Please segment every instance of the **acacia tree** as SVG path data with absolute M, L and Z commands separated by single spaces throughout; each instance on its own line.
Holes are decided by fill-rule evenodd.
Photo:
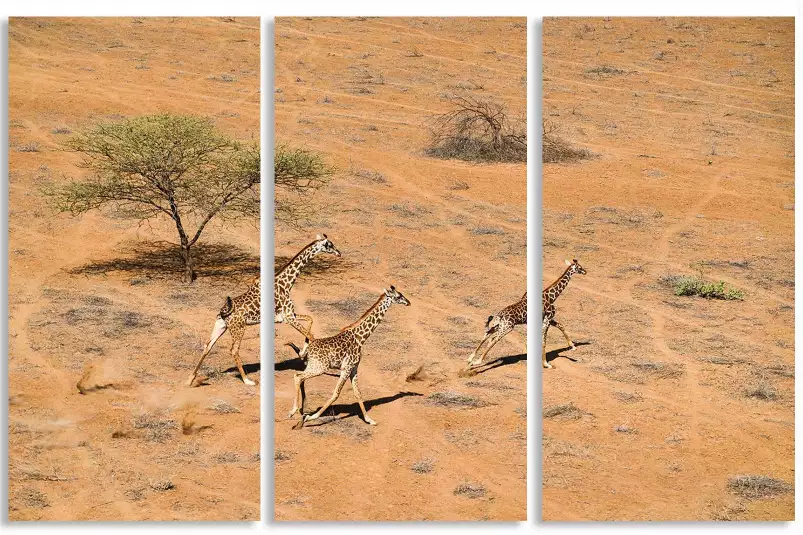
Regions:
M 315 209 L 312 200 L 314 193 L 328 183 L 334 171 L 324 160 L 320 154 L 305 148 L 292 148 L 284 143 L 277 143 L 275 147 L 274 170 L 274 181 L 276 189 L 275 200 L 275 217 L 277 221 L 288 225 L 298 227 L 314 213 Z
M 193 266 L 192 249 L 211 220 L 259 216 L 260 155 L 257 144 L 242 144 L 218 132 L 210 119 L 194 116 L 161 114 L 133 118 L 119 122 L 98 124 L 82 131 L 65 143 L 65 148 L 81 155 L 79 167 L 89 170 L 89 177 L 45 190 L 56 210 L 78 215 L 97 209 L 111 208 L 117 215 L 142 221 L 158 217 L 169 217 L 174 223 L 179 237 L 179 253 L 184 267 L 182 281 L 190 284 L 195 278 Z

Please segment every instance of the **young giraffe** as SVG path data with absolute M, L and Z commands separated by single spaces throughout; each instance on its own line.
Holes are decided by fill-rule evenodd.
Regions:
M 555 320 L 556 311 L 554 303 L 568 284 L 571 278 L 575 273 L 585 275 L 585 270 L 574 258 L 572 262 L 565 260 L 567 267 L 563 274 L 552 284 L 543 291 L 542 348 L 542 359 L 544 368 L 552 368 L 552 365 L 547 362 L 546 357 L 546 343 L 547 333 L 550 326 L 554 326 L 560 329 L 572 351 L 576 349 L 574 344 L 567 334 L 562 324 Z
M 333 254 L 338 257 L 342 255 L 325 234 L 316 236 L 316 240 L 303 249 L 286 265 L 276 274 L 274 282 L 275 309 L 274 316 L 274 323 L 285 323 L 293 327 L 306 337 L 310 337 L 313 320 L 311 316 L 295 314 L 295 307 L 290 295 L 291 290 L 303 267 L 317 255 L 322 252 Z M 298 320 L 308 321 L 307 329 L 303 329 Z
M 506 307 L 496 314 L 488 317 L 485 325 L 486 331 L 485 336 L 468 358 L 468 367 L 473 368 L 481 366 L 484 359 L 493 346 L 507 334 L 517 325 L 526 325 L 527 321 L 527 295 L 526 291 L 522 298 L 515 303 Z M 486 350 L 477 360 L 476 354 L 487 340 L 490 340 Z
M 251 386 L 256 384 L 247 377 L 239 357 L 239 348 L 247 326 L 260 324 L 260 292 L 261 288 L 260 277 L 257 276 L 247 291 L 243 294 L 234 298 L 227 296 L 225 302 L 218 315 L 209 341 L 193 372 L 188 381 L 188 386 L 193 386 L 202 363 L 217 341 L 227 330 L 231 332 L 232 342 L 230 352 L 234 359 L 244 384 Z
M 389 307 L 395 303 L 409 306 L 410 302 L 392 285 L 389 290 L 385 290 L 374 305 L 370 308 L 355 322 L 333 336 L 314 340 L 307 339 L 303 348 L 292 347 L 303 359 L 306 354 L 307 364 L 304 372 L 297 372 L 294 377 L 295 394 L 293 407 L 288 416 L 291 419 L 297 411 L 302 413 L 302 418 L 297 427 L 302 427 L 308 421 L 317 419 L 337 400 L 347 379 L 351 380 L 353 392 L 366 422 L 371 425 L 376 425 L 375 421 L 368 416 L 357 383 L 358 369 L 361 359 L 362 346 L 380 323 Z M 314 415 L 303 415 L 304 394 L 302 389 L 306 380 L 323 374 L 333 368 L 340 370 L 339 379 L 331 397 Z

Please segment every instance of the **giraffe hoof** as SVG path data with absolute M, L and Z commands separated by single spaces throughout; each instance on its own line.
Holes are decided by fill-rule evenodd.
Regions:
M 255 386 L 256 384 L 255 382 L 250 379 L 246 377 L 243 379 L 244 384 L 250 386 Z
M 370 418 L 366 417 L 366 421 L 369 425 L 376 426 L 377 424 L 377 422 Z
M 548 363 L 544 363 L 543 366 L 546 369 L 550 369 L 554 367 L 552 365 Z
M 573 343 L 570 347 L 570 351 L 575 351 L 576 349 L 576 347 Z

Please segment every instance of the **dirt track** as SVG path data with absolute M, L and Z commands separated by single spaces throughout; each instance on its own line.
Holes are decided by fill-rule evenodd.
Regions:
M 752 501 L 727 490 L 729 477 L 745 474 L 768 476 L 794 485 L 794 21 L 790 19 L 547 19 L 544 23 L 544 118 L 558 126 L 560 136 L 599 155 L 578 163 L 544 165 L 544 285 L 553 282 L 562 272 L 564 258 L 576 257 L 589 273 L 575 278 L 558 301 L 558 316 L 574 339 L 582 343 L 575 352 L 567 352 L 559 332 L 551 330 L 546 350 L 555 368 L 544 372 L 544 410 L 543 519 L 548 520 L 791 520 L 795 512 L 792 492 Z M 695 275 L 700 268 L 706 279 L 723 280 L 744 291 L 745 301 L 720 301 L 676 296 L 660 279 L 667 275 Z
M 348 385 L 332 410 L 339 418 L 295 431 L 287 417 L 293 397 L 292 376 L 300 364 L 284 342 L 302 342 L 298 333 L 285 325 L 277 326 L 276 404 L 276 518 L 282 520 L 521 520 L 525 518 L 526 448 L 526 344 L 521 326 L 493 349 L 490 359 L 504 357 L 486 372 L 468 379 L 456 376 L 482 335 L 486 316 L 519 299 L 526 288 L 526 178 L 524 164 L 479 165 L 433 159 L 422 155 L 428 141 L 427 118 L 450 109 L 446 96 L 457 93 L 499 99 L 517 113 L 525 111 L 526 29 L 523 19 L 279 19 L 276 23 L 276 140 L 317 150 L 341 170 L 318 199 L 324 210 L 306 230 L 277 227 L 275 247 L 279 265 L 323 231 L 343 253 L 343 258 L 313 261 L 313 269 L 301 277 L 292 293 L 300 313 L 315 316 L 314 336 L 329 336 L 358 318 L 392 283 L 413 303 L 410 307 L 394 306 L 366 344 L 359 372 L 361 390 L 376 427 L 363 423 Z M 308 411 L 318 407 L 331 395 L 336 379 L 323 375 L 307 382 Z M 437 405 L 438 394 L 460 394 L 452 405 Z M 405 377 L 423 365 L 422 381 L 406 382 Z
M 202 370 L 212 377 L 208 386 L 191 390 L 183 387 L 226 294 L 237 295 L 259 269 L 259 229 L 254 225 L 209 229 L 200 240 L 206 244 L 199 259 L 199 279 L 189 288 L 180 284 L 174 252 L 153 243 L 162 240 L 177 241 L 174 227 L 156 222 L 138 228 L 137 223 L 90 214 L 79 219 L 53 214 L 39 193 L 42 186 L 80 175 L 74 155 L 59 151 L 59 142 L 79 127 L 100 120 L 162 112 L 195 113 L 213 117 L 222 130 L 238 139 L 249 140 L 259 134 L 259 23 L 257 19 L 80 19 L 12 19 L 9 25 L 10 282 L 9 313 L 9 519 L 15 520 L 256 520 L 259 516 L 259 389 L 246 387 L 231 369 L 226 336 Z M 252 372 L 259 364 L 258 329 L 250 331 L 240 353 Z M 90 392 L 80 395 L 75 385 L 85 373 Z M 234 78 L 229 82 L 221 81 L 221 73 Z

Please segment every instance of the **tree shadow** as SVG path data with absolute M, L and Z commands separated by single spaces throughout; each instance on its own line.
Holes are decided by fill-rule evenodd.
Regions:
M 303 427 L 314 427 L 324 425 L 356 416 L 362 418 L 362 413 L 356 400 L 354 403 L 346 404 L 332 404 L 326 412 L 337 415 L 332 417 L 326 417 L 322 415 L 319 419 L 305 423 Z M 403 391 L 391 396 L 387 396 L 363 401 L 367 411 L 374 407 L 386 404 L 406 397 L 415 396 L 423 396 L 423 394 L 415 392 Z M 313 414 L 321 408 L 318 406 L 315 410 L 308 414 Z
M 578 362 L 578 359 L 565 355 L 559 354 L 564 351 L 570 351 L 570 347 L 568 347 L 547 351 L 546 358 L 548 364 L 559 357 L 565 358 L 570 361 L 576 363 Z M 590 342 L 581 341 L 579 342 L 575 342 L 575 347 L 579 347 L 592 344 Z
M 499 367 L 515 364 L 527 359 L 527 353 L 523 353 L 521 354 L 504 356 L 483 364 L 476 368 L 471 368 L 466 375 L 478 375 Z
M 108 260 L 93 262 L 69 270 L 69 274 L 100 275 L 116 271 L 124 272 L 149 278 L 180 279 L 184 269 L 179 247 L 175 244 L 164 241 L 130 241 L 117 248 L 124 256 Z M 192 248 L 193 266 L 197 278 L 229 278 L 233 276 L 257 276 L 260 272 L 260 261 L 259 254 L 254 254 L 233 244 L 216 242 L 202 242 Z
M 348 272 L 358 265 L 355 261 L 333 256 L 328 254 L 320 254 L 302 268 L 301 276 L 310 279 L 319 279 L 325 276 L 328 277 Z M 285 256 L 274 256 L 274 273 L 278 273 L 283 268 L 291 261 L 293 257 Z

